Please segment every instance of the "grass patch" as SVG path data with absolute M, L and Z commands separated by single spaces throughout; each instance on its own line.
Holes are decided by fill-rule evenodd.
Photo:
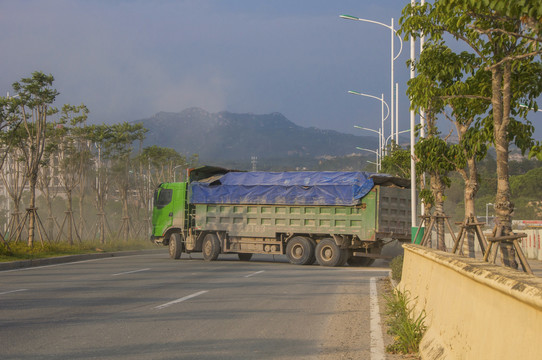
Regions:
M 44 258 L 72 255 L 106 252 L 152 249 L 158 247 L 147 240 L 131 241 L 117 241 L 104 244 L 97 242 L 83 242 L 72 245 L 65 243 L 46 243 L 42 244 L 38 243 L 32 247 L 28 247 L 26 243 L 22 242 L 11 243 L 7 246 L 0 242 L 0 262 L 4 262 Z
M 386 347 L 386 351 L 390 353 L 413 354 L 419 352 L 419 346 L 426 327 L 424 322 L 425 318 L 425 312 L 423 311 L 417 316 L 414 315 L 412 307 L 410 305 L 410 298 L 408 292 L 402 292 L 398 289 L 394 289 L 391 294 L 384 295 L 387 305 L 386 313 L 387 317 L 388 333 L 394 337 L 394 343 Z

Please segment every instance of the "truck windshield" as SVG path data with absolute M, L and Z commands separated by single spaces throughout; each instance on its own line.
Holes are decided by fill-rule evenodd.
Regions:
M 161 189 L 158 194 L 156 192 L 155 194 L 155 206 L 159 209 L 160 209 L 167 205 L 171 202 L 172 198 L 172 189 Z

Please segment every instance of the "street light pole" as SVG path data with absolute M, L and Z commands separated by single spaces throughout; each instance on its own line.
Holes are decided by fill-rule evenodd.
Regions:
M 391 134 L 391 135 L 387 137 L 385 143 L 384 142 L 384 147 L 387 148 L 388 141 L 393 138 L 395 134 Z M 411 130 L 412 129 L 408 129 L 406 130 L 405 130 L 397 132 L 397 137 L 398 135 L 398 134 L 407 133 L 405 132 L 410 132 Z
M 370 152 L 374 153 L 376 156 L 376 164 L 375 162 L 376 168 L 376 172 L 380 172 L 381 166 L 381 158 L 379 158 L 379 152 L 374 150 L 368 149 L 366 148 L 356 147 L 356 149 Z
M 378 131 L 373 129 L 357 126 L 355 124 L 354 128 L 357 128 L 362 130 L 371 131 L 377 133 L 379 136 L 379 145 L 377 154 L 377 162 L 381 164 L 382 154 L 382 149 L 383 145 L 382 138 L 383 138 L 381 134 L 382 134 L 382 130 L 380 128 Z M 370 151 L 375 152 L 372 150 L 367 150 Z M 377 167 L 377 172 L 378 170 L 378 165 Z M 357 149 L 361 149 L 359 148 L 357 147 Z M 378 160 L 379 158 L 380 160 L 379 162 Z M 365 150 L 367 149 L 362 149 Z
M 384 96 L 382 93 L 381 98 L 379 98 L 373 95 L 358 92 L 354 91 L 348 91 L 348 93 L 360 96 L 370 97 L 371 98 L 381 101 L 381 131 L 379 134 L 379 140 L 380 146 L 379 144 L 380 151 L 382 156 L 384 141 L 385 143 L 384 134 L 384 122 L 388 117 L 390 114 L 390 108 L 386 102 L 384 100 Z M 387 110 L 387 114 L 385 116 L 384 113 L 384 106 L 385 106 Z M 362 129 L 369 130 L 375 132 L 377 131 L 373 130 L 364 128 Z M 361 127 L 353 126 L 359 128 Z
M 411 191 L 411 227 L 414 228 L 417 226 L 417 207 L 416 184 L 416 173 L 414 156 L 415 156 L 414 150 L 415 142 L 415 113 L 411 105 L 410 116 L 410 153 L 411 161 L 410 165 Z M 415 76 L 414 64 L 415 58 L 415 41 L 413 36 L 411 34 L 410 39 L 410 58 L 411 62 L 410 67 L 410 79 L 413 79 Z M 415 0 L 411 0 L 411 5 L 415 7 Z M 412 100 L 411 103 L 412 106 Z
M 400 55 L 402 51 L 403 45 L 402 39 L 394 28 L 394 20 L 395 19 L 391 18 L 391 26 L 374 20 L 365 19 L 350 15 L 341 15 L 338 17 L 349 20 L 353 20 L 372 23 L 383 26 L 390 29 L 391 39 L 391 89 L 390 94 L 391 111 L 390 113 L 392 126 L 391 124 L 391 128 L 393 133 L 393 126 L 395 117 L 393 108 L 395 95 L 394 66 L 394 62 Z M 395 56 L 394 37 L 397 36 L 400 42 L 400 47 L 399 52 Z M 398 124 L 396 124 L 395 128 L 398 129 Z M 383 128 L 383 133 L 385 132 Z

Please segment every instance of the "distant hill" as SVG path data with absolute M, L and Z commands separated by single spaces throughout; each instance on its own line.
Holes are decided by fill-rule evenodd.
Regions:
M 330 130 L 323 130 L 312 127 L 306 128 L 297 125 L 279 113 L 258 115 L 254 114 L 239 114 L 227 112 L 211 113 L 199 108 L 189 108 L 179 113 L 161 112 L 150 118 L 135 121 L 142 124 L 149 130 L 143 146 L 155 145 L 172 148 L 184 155 L 199 154 L 200 163 L 219 163 L 250 162 L 251 156 L 256 156 L 259 162 L 273 159 L 280 162 L 280 159 L 296 158 L 313 159 L 345 156 L 358 152 L 356 146 L 372 149 L 378 148 L 378 138 L 370 136 L 357 136 Z

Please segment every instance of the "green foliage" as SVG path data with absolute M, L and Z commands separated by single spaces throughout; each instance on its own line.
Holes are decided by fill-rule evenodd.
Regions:
M 382 172 L 395 176 L 406 178 L 410 178 L 410 169 L 411 157 L 409 149 L 403 149 L 394 143 L 387 153 L 389 154 L 382 159 L 381 168 Z
M 411 308 L 409 295 L 408 291 L 402 292 L 398 289 L 394 289 L 392 294 L 385 297 L 387 305 L 386 313 L 387 317 L 388 333 L 394 337 L 394 343 L 386 347 L 387 352 L 394 353 L 410 354 L 419 352 L 419 345 L 426 329 L 425 322 L 425 311 L 416 316 Z
M 391 262 L 390 261 L 391 275 L 392 279 L 396 281 L 401 281 L 402 276 L 402 272 L 404 256 L 400 255 L 394 258 L 393 258 Z
M 539 180 L 542 178 L 542 167 L 528 171 L 525 175 L 519 175 L 511 176 L 510 181 L 511 190 L 514 197 L 515 197 L 521 194 L 542 194 L 542 181 Z
M 502 175 L 507 174 L 509 164 L 508 157 L 508 145 L 513 142 L 524 154 L 542 159 L 542 146 L 532 138 L 534 128 L 527 118 L 528 108 L 537 109 L 536 100 L 542 92 L 542 65 L 539 57 L 542 52 L 541 23 L 542 8 L 538 1 L 484 0 L 441 0 L 430 3 L 407 5 L 400 20 L 402 34 L 417 38 L 423 34 L 428 40 L 419 61 L 414 64 L 420 75 L 410 81 L 408 92 L 414 103 L 414 108 L 425 108 L 439 114 L 446 106 L 452 109 L 450 118 L 454 118 L 460 141 L 458 146 L 452 147 L 444 157 L 454 164 L 464 179 L 470 178 L 472 184 L 475 171 L 473 159 L 479 161 L 486 155 L 488 142 L 495 144 L 499 159 L 497 171 Z M 503 226 L 510 226 L 511 198 L 505 181 L 496 182 L 497 214 Z M 448 40 L 444 35 L 448 35 L 471 48 L 469 52 L 455 53 L 444 45 Z M 434 171 L 440 164 L 433 159 L 427 163 Z M 470 177 L 465 170 L 467 159 L 469 165 Z M 527 108 L 519 106 L 526 103 Z M 477 187 L 470 186 L 475 192 Z

